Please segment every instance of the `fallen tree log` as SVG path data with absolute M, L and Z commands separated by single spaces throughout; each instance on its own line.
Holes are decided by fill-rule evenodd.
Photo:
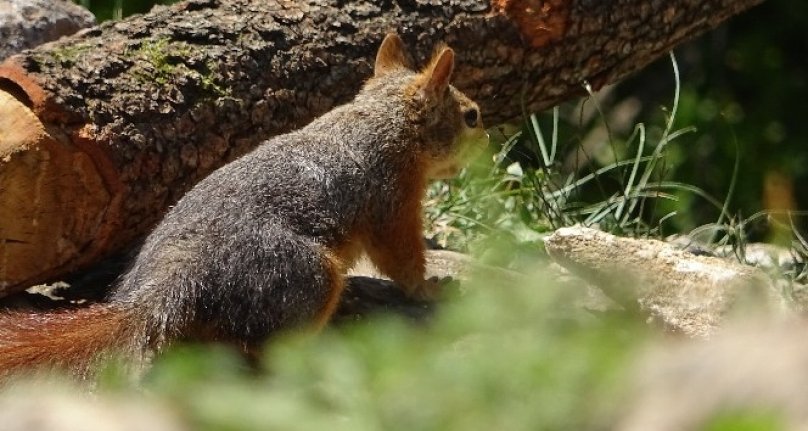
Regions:
M 87 30 L 75 36 L 9 58 L 0 68 L 0 294 L 61 275 L 93 262 L 143 235 L 159 220 L 164 210 L 205 174 L 272 135 L 298 127 L 353 95 L 370 72 L 373 54 L 385 31 L 397 30 L 421 61 L 438 41 L 445 41 L 459 52 L 455 84 L 480 102 L 488 124 L 520 116 L 523 98 L 529 110 L 542 109 L 582 93 L 583 81 L 597 88 L 637 70 L 682 42 L 763 0 L 625 0 L 618 2 L 511 0 L 460 0 L 448 2 L 429 0 L 325 0 L 314 2 L 247 0 L 192 0 Z

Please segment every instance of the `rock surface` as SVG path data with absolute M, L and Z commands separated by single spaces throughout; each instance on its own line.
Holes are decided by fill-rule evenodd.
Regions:
M 731 325 L 715 334 L 710 341 L 689 341 L 672 344 L 661 344 L 640 361 L 631 378 L 634 383 L 617 425 L 611 429 L 622 431 L 654 430 L 661 431 L 706 429 L 708 422 L 724 414 L 737 415 L 764 415 L 782 426 L 775 429 L 808 430 L 808 411 L 805 407 L 808 396 L 808 347 L 804 337 L 808 330 L 808 321 L 791 319 L 773 323 L 752 319 L 742 324 Z
M 582 227 L 561 228 L 545 239 L 546 248 L 552 259 L 575 274 L 599 287 L 608 296 L 626 308 L 645 313 L 669 330 L 696 337 L 708 337 L 732 310 L 743 304 L 763 309 L 777 309 L 782 307 L 781 297 L 775 285 L 765 273 L 758 269 L 714 257 L 696 255 L 676 248 L 662 241 L 619 237 L 596 230 Z
M 4 387 L 0 395 L 0 428 L 4 431 L 126 431 L 146 430 L 161 431 L 184 431 L 189 429 L 181 420 L 176 413 L 154 401 L 135 397 L 117 398 L 111 396 L 95 397 L 85 393 L 82 389 L 60 387 L 52 382 L 27 382 L 15 387 Z
M 761 243 L 749 243 L 744 248 L 742 258 L 747 264 L 761 268 L 765 270 L 780 271 L 787 271 L 802 263 L 802 259 L 791 250 L 787 248 L 771 244 Z M 731 246 L 718 247 L 715 251 L 716 256 L 738 259 L 737 253 Z
M 68 0 L 0 0 L 0 60 L 25 49 L 31 48 L 76 32 L 81 29 L 95 25 L 95 18 L 92 13 Z

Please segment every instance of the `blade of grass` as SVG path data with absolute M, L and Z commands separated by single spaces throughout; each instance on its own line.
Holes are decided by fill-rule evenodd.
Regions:
M 537 115 L 534 113 L 529 116 L 532 129 L 533 135 L 536 140 L 537 145 L 541 154 L 543 162 L 545 167 L 551 166 L 551 162 L 548 150 L 541 131 L 540 124 L 539 126 Z
M 643 123 L 640 123 L 635 126 L 635 133 L 631 134 L 639 133 L 638 147 L 634 162 L 632 165 L 632 169 L 625 187 L 624 195 L 629 196 L 632 190 L 631 189 L 638 171 L 645 143 L 645 128 Z M 625 206 L 626 205 L 622 204 L 617 208 L 615 215 L 616 219 L 620 220 Z M 627 218 L 629 213 L 626 213 Z
M 735 150 L 735 159 L 731 179 L 725 200 L 716 224 L 722 224 L 725 217 L 728 217 L 728 208 L 735 191 L 735 187 L 737 183 L 737 178 L 740 166 L 740 150 L 736 136 L 732 127 L 730 127 L 730 132 L 732 137 Z

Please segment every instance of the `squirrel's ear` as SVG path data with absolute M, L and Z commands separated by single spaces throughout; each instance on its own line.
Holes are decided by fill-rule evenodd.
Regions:
M 388 33 L 380 46 L 376 57 L 374 69 L 374 76 L 380 76 L 390 71 L 405 68 L 411 68 L 411 66 L 404 48 L 404 44 L 401 38 L 396 33 Z
M 440 96 L 444 94 L 449 85 L 454 66 L 454 59 L 455 55 L 452 49 L 444 46 L 438 50 L 422 73 L 422 87 L 428 96 Z

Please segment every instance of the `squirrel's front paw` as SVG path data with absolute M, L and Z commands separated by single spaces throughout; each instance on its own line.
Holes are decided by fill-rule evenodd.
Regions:
M 443 286 L 453 279 L 450 277 L 438 277 L 434 276 L 424 280 L 407 289 L 406 292 L 409 297 L 423 301 L 433 301 L 438 299 L 441 295 Z

